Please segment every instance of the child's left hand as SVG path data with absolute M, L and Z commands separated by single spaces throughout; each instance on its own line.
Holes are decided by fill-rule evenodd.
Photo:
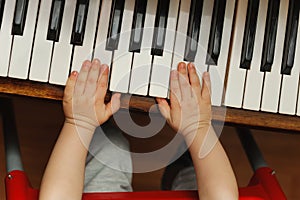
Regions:
M 109 70 L 108 66 L 104 64 L 100 64 L 99 60 L 96 59 L 91 62 L 86 60 L 82 65 L 80 73 L 76 72 L 72 72 L 69 78 L 68 78 L 64 93 L 63 104 L 64 111 L 66 120 L 66 123 L 70 123 L 80 127 L 94 131 L 96 127 L 102 124 L 109 119 L 109 117 L 119 109 L 120 105 L 120 94 L 118 93 L 112 95 L 111 101 L 107 104 L 104 103 L 108 85 L 108 78 Z

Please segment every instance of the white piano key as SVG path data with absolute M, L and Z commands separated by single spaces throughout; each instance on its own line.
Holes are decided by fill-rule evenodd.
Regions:
M 120 38 L 118 48 L 118 50 L 114 51 L 114 55 L 113 59 L 111 75 L 110 84 L 110 90 L 112 91 L 126 93 L 128 92 L 129 84 L 129 80 L 131 68 L 132 54 L 133 53 L 129 52 L 130 32 L 132 24 L 133 16 L 135 1 L 133 0 L 126 0 L 124 10 L 121 30 L 120 33 Z
M 92 56 L 93 47 L 96 30 L 98 13 L 99 9 L 100 0 L 93 0 L 89 2 L 89 4 L 88 13 L 86 21 L 86 27 L 84 35 L 84 38 L 82 46 L 79 46 L 75 45 L 72 63 L 72 71 L 79 71 L 84 60 L 91 60 Z
M 279 13 L 278 28 L 278 30 L 276 40 L 275 51 L 274 62 L 270 72 L 266 72 L 265 75 L 264 85 L 263 92 L 261 107 L 262 112 L 263 111 L 272 112 L 278 112 L 278 105 L 280 89 L 281 77 L 281 64 L 283 51 L 284 39 L 288 10 L 288 6 L 289 2 L 287 1 L 281 1 Z
M 211 21 L 213 13 L 214 0 L 213 1 L 209 0 L 204 0 L 203 4 L 203 8 L 200 27 L 200 31 L 198 45 L 194 63 L 196 67 L 199 77 L 201 77 L 203 72 L 207 71 L 207 66 L 205 62 L 206 60 L 207 50 L 209 38 L 211 23 Z M 217 70 L 212 69 L 214 70 L 210 70 L 210 74 L 212 82 L 212 84 L 216 84 L 216 80 L 217 82 L 219 78 Z M 212 91 L 212 95 L 216 92 Z M 214 102 L 213 99 L 212 97 L 212 102 Z
M 147 3 L 146 15 L 145 19 L 143 36 L 141 48 L 141 52 L 139 53 L 134 53 L 134 59 L 133 59 L 131 75 L 130 82 L 129 93 L 134 94 L 143 95 L 147 95 L 148 90 L 148 86 L 151 68 L 152 57 L 151 52 L 152 39 L 149 39 L 153 37 L 154 26 L 156 14 L 157 6 L 157 0 L 152 0 Z
M 49 82 L 53 84 L 64 85 L 65 85 L 67 79 L 69 74 L 71 58 L 72 49 L 72 45 L 70 44 L 70 40 L 72 32 L 72 27 L 74 16 L 76 4 L 76 1 L 72 0 L 66 0 L 65 4 L 65 8 L 64 10 L 61 30 L 59 42 L 55 43 L 52 61 L 51 67 L 50 74 Z
M 171 1 L 170 2 L 170 7 L 168 16 L 167 29 L 165 40 L 165 48 L 163 54 L 163 56 L 154 56 L 150 83 L 149 94 L 150 96 L 166 98 L 168 94 L 169 83 L 170 71 L 172 63 L 172 57 L 174 45 L 176 26 L 178 16 L 179 0 L 173 0 Z
M 100 62 L 107 64 L 110 68 L 111 64 L 112 52 L 110 51 L 105 50 L 107 37 L 107 33 L 109 25 L 109 18 L 111 10 L 112 2 L 112 0 L 102 0 L 101 10 L 100 15 L 100 17 L 98 25 L 98 30 L 97 35 L 95 48 L 94 53 L 94 58 L 97 58 L 102 61 Z
M 0 61 L 0 76 L 7 76 L 8 72 L 10 54 L 12 38 L 11 31 L 13 18 L 14 16 L 15 0 L 5 1 L 2 23 L 0 31 L 0 42 L 1 46 Z
M 212 105 L 216 106 L 220 106 L 222 103 L 222 99 L 224 91 L 224 83 L 225 77 L 228 58 L 230 46 L 230 40 L 231 36 L 233 19 L 235 4 L 235 0 L 227 0 L 223 29 L 221 45 L 221 48 L 217 66 L 210 66 L 209 70 L 212 82 L 211 84 L 212 90 Z
M 248 0 L 244 0 L 246 1 L 240 1 L 238 2 L 236 23 L 234 33 L 233 43 L 231 55 L 230 62 L 227 85 L 226 88 L 225 100 L 224 104 L 227 106 L 236 107 L 241 108 L 244 86 L 246 70 L 239 67 L 240 65 L 240 60 L 242 49 L 243 37 L 245 25 L 245 21 L 247 12 L 247 8 Z
M 35 40 L 33 50 L 32 59 L 30 69 L 29 79 L 32 80 L 43 82 L 48 82 L 50 64 L 51 60 L 51 56 L 53 45 L 53 41 L 50 41 L 46 39 L 47 35 L 49 18 L 50 17 L 51 7 L 52 1 L 41 1 L 40 9 L 40 13 L 38 19 Z
M 292 69 L 291 75 L 283 75 L 280 101 L 279 112 L 279 113 L 292 115 L 296 114 L 297 98 L 299 86 L 299 74 L 300 68 L 299 70 L 300 62 L 300 35 L 299 37 L 300 29 L 300 24 L 298 24 L 298 32 L 297 39 L 295 56 L 294 65 Z
M 262 58 L 262 52 L 263 48 L 264 36 L 266 21 L 268 6 L 268 0 L 266 0 L 260 1 L 258 16 L 257 21 L 256 35 L 254 47 L 253 57 L 250 70 L 248 70 L 247 75 L 245 92 L 244 97 L 243 108 L 253 110 L 259 110 L 260 108 L 261 94 L 262 90 L 263 78 L 264 73 L 260 71 L 261 62 Z
M 9 77 L 25 79 L 27 79 L 30 60 L 32 47 L 33 37 L 34 39 L 34 33 L 36 22 L 36 20 L 38 9 L 39 0 L 32 0 L 28 2 L 28 7 L 27 14 L 24 31 L 22 36 L 16 35 L 14 36 L 9 69 Z
M 201 18 L 200 31 L 198 45 L 197 54 L 196 52 L 195 62 L 194 62 L 198 70 L 199 71 L 204 72 L 202 71 L 206 71 L 207 67 L 206 62 L 205 64 L 206 58 L 207 50 L 209 38 L 211 23 L 212 16 L 213 12 L 214 0 L 204 0 L 203 5 L 202 17 Z
M 186 37 L 189 19 L 189 15 L 191 3 L 191 0 L 187 0 L 183 2 L 181 2 L 180 7 L 178 22 L 178 25 L 175 40 L 175 44 L 173 56 L 172 65 L 172 69 L 177 69 L 177 67 L 178 63 L 183 61 L 184 59 L 184 53 L 185 49 Z

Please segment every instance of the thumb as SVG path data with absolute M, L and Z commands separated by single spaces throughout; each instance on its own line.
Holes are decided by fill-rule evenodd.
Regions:
M 112 95 L 110 102 L 106 105 L 105 110 L 105 114 L 106 118 L 108 118 L 118 111 L 120 107 L 120 99 L 121 95 L 120 93 L 116 93 Z
M 168 103 L 165 99 L 160 98 L 156 98 L 157 103 L 158 101 L 158 106 L 161 113 L 163 117 L 167 119 L 167 120 L 170 119 L 170 107 Z

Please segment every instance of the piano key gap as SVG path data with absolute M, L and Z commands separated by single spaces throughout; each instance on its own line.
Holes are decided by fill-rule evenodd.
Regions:
M 75 48 L 75 44 L 74 46 L 73 44 L 71 54 L 70 63 L 69 68 L 70 66 L 69 71 L 68 77 L 71 73 L 72 71 L 73 60 Z
M 243 108 L 244 107 L 245 93 L 247 85 L 247 81 L 248 73 L 249 70 L 247 68 L 244 81 L 243 92 L 242 100 L 241 107 Z
M 52 49 L 51 52 L 50 61 L 48 73 L 48 78 L 47 76 L 48 83 L 50 79 L 50 76 L 52 65 L 53 58 L 55 45 L 55 42 L 53 41 Z
M 297 115 L 298 109 L 299 95 L 300 91 L 299 93 L 300 87 L 300 73 L 299 75 L 298 82 L 298 87 L 297 94 L 296 103 L 295 112 Z
M 116 52 L 112 51 L 111 53 L 112 53 L 110 64 L 109 62 L 108 64 L 110 71 L 109 69 L 108 80 L 108 88 L 110 88 L 111 73 L 112 71 L 113 65 L 114 53 Z
M 261 111 L 262 103 L 262 101 L 264 93 L 265 80 L 266 74 L 268 72 L 264 72 L 263 79 L 263 81 L 261 89 L 262 91 L 261 90 L 261 95 L 260 102 L 259 111 Z
M 91 58 L 92 60 L 94 59 L 94 55 L 97 41 L 98 31 L 100 18 L 101 14 L 101 10 L 103 1 L 101 0 L 100 1 L 98 13 L 95 32 L 94 42 L 93 40 L 92 54 Z
M 132 53 L 131 66 L 129 77 L 128 91 L 130 91 L 130 87 L 131 83 L 130 85 L 132 74 L 132 68 L 134 61 L 134 57 L 135 53 Z
M 32 43 L 31 47 L 32 46 L 30 54 L 29 64 L 27 74 L 27 79 L 29 79 L 29 75 L 31 70 L 31 66 L 30 68 L 32 62 L 33 52 L 35 44 L 36 33 L 37 29 L 38 22 L 40 11 L 41 0 L 39 0 L 38 6 L 37 9 L 37 13 L 36 17 L 34 30 Z
M 12 54 L 13 47 L 14 43 L 14 37 L 16 36 L 12 35 L 12 39 L 10 40 L 12 40 L 10 49 L 9 58 L 8 66 L 7 77 L 9 75 L 11 62 Z
M 281 74 L 280 84 L 279 93 L 279 98 L 278 102 L 277 111 L 279 113 L 280 104 L 281 100 L 280 102 L 282 93 L 283 79 L 283 74 Z
M 178 26 L 179 22 L 179 17 L 180 13 L 181 1 L 183 0 L 180 0 L 179 3 L 178 7 L 177 16 L 176 25 L 174 38 L 172 52 L 173 52 L 172 54 L 171 61 L 171 65 L 172 65 L 174 58 L 175 51 L 175 47 L 177 35 Z M 170 74 L 173 68 L 173 66 L 171 66 L 170 69 Z
M 150 73 L 148 81 L 147 97 L 148 95 L 149 97 L 150 85 L 152 77 L 152 73 L 154 58 L 154 56 L 152 56 L 150 69 Z

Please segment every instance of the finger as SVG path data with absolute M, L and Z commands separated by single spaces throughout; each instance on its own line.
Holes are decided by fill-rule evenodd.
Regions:
M 179 83 L 178 76 L 178 72 L 175 70 L 171 72 L 171 81 L 170 85 L 171 89 L 170 96 L 170 121 L 172 117 L 171 114 L 172 113 L 176 113 L 180 112 L 180 111 L 181 93 Z
M 107 92 L 108 82 L 108 76 L 109 70 L 107 65 L 106 64 L 102 64 L 100 67 L 100 73 L 97 84 L 96 95 L 96 99 L 100 100 L 99 101 L 104 103 L 105 97 Z
M 203 81 L 202 82 L 202 89 L 201 93 L 202 99 L 206 102 L 211 102 L 211 84 L 210 77 L 208 72 L 204 72 L 202 76 Z
M 176 70 L 172 70 L 174 71 L 171 71 L 170 89 L 170 97 L 171 105 L 174 104 L 179 104 L 179 103 L 181 100 L 181 94 L 179 82 L 178 77 L 179 76 L 177 71 Z
M 72 99 L 74 91 L 75 84 L 78 76 L 78 72 L 77 71 L 73 71 L 69 77 L 66 83 L 66 85 L 64 91 L 64 100 L 67 101 L 71 99 Z
M 97 82 L 99 77 L 100 71 L 100 61 L 98 59 L 94 59 L 91 66 L 90 71 L 89 71 L 86 83 L 86 85 L 84 93 L 88 96 L 92 97 L 95 93 L 97 88 Z
M 121 95 L 120 93 L 116 93 L 112 95 L 110 102 L 106 105 L 105 110 L 105 116 L 107 120 L 110 117 L 119 110 L 120 106 L 120 99 Z
M 177 71 L 178 71 L 181 76 L 182 74 L 182 77 L 186 79 L 188 81 L 189 81 L 188 76 L 187 68 L 186 63 L 182 62 L 180 62 L 177 67 Z
M 201 95 L 201 87 L 200 80 L 198 75 L 194 64 L 190 63 L 188 65 L 188 69 L 189 81 L 191 85 L 193 92 L 199 99 Z
M 78 95 L 78 96 L 82 95 L 85 89 L 86 82 L 91 65 L 91 62 L 87 60 L 82 64 L 82 66 L 78 76 L 75 86 L 74 95 Z
M 156 98 L 156 100 L 158 104 L 159 109 L 163 117 L 168 120 L 170 119 L 170 107 L 168 103 L 165 99 L 161 98 Z
M 181 98 L 183 99 L 191 97 L 191 89 L 189 81 L 188 73 L 187 71 L 186 64 L 182 62 L 178 65 L 179 78 L 179 82 L 181 91 Z

